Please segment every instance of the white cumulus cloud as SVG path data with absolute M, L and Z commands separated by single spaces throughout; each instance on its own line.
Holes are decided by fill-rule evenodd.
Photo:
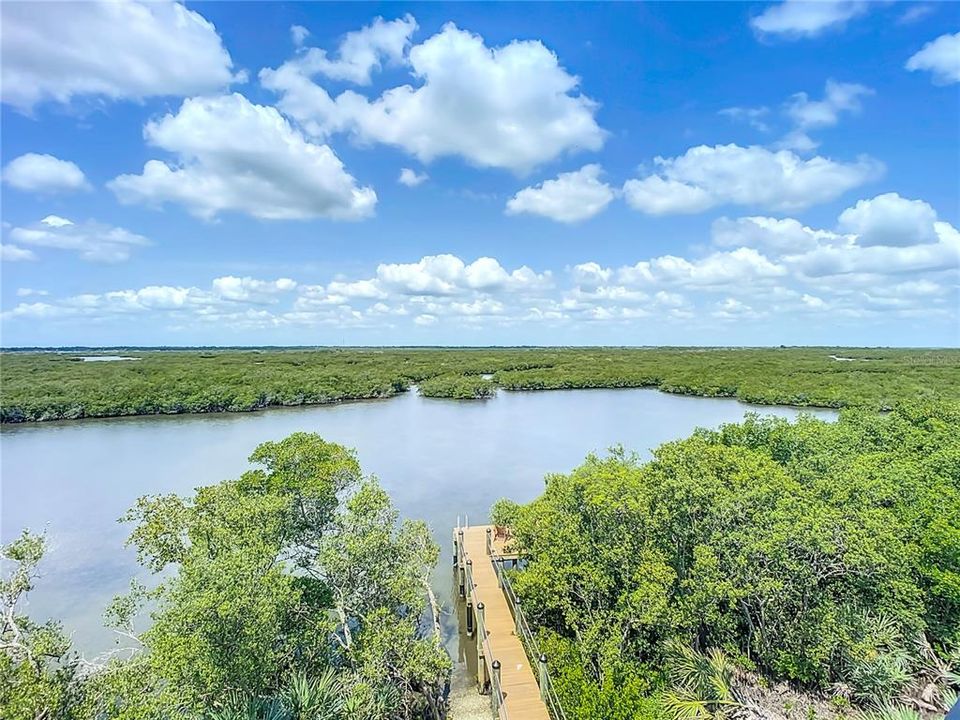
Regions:
M 742 247 L 732 251 L 712 253 L 704 258 L 691 260 L 673 255 L 660 256 L 619 270 L 618 276 L 621 281 L 630 284 L 653 285 L 701 286 L 706 287 L 736 285 L 760 279 L 781 277 L 786 274 L 785 268 L 752 248 Z
M 262 280 L 249 277 L 224 276 L 212 280 L 213 292 L 219 297 L 227 300 L 256 303 L 266 303 L 273 302 L 277 294 L 293 291 L 298 285 L 293 279 L 283 278 L 271 281 Z
M 45 225 L 57 228 L 69 226 L 74 224 L 71 220 L 55 215 L 48 215 L 41 220 L 40 222 Z
M 836 125 L 839 121 L 841 113 L 860 113 L 862 106 L 861 98 L 874 94 L 872 89 L 857 83 L 842 83 L 828 78 L 825 86 L 824 95 L 821 100 L 813 100 L 804 92 L 795 93 L 785 104 L 785 113 L 794 123 L 794 129 L 780 141 L 778 146 L 799 151 L 811 151 L 819 144 L 808 136 L 808 131 Z
M 483 257 L 467 265 L 457 256 L 446 254 L 434 256 L 426 256 L 414 263 L 380 264 L 377 268 L 377 280 L 382 286 L 397 292 L 412 295 L 449 295 L 468 290 L 510 290 L 543 286 L 549 282 L 549 275 L 536 273 L 526 266 L 508 273 L 495 258 Z
M 589 288 L 595 288 L 609 281 L 612 274 L 612 270 L 603 267 L 598 263 L 594 261 L 588 262 L 575 265 L 572 269 L 572 274 L 575 281 L 581 286 Z
M 960 32 L 952 34 L 945 34 L 928 43 L 920 50 L 909 58 L 905 66 L 908 71 L 924 70 L 932 73 L 934 83 L 944 85 L 960 82 Z
M 838 228 L 843 232 L 858 235 L 858 245 L 865 246 L 879 245 L 890 246 L 904 246 L 937 242 L 938 237 L 935 228 L 937 213 L 929 204 L 921 200 L 913 200 L 902 198 L 898 193 L 887 193 L 868 200 L 861 200 L 854 206 L 843 211 L 838 220 Z
M 347 298 L 374 299 L 380 299 L 385 298 L 387 294 L 380 288 L 376 280 L 372 279 L 365 279 L 354 281 L 332 281 L 327 286 L 327 292 L 331 294 Z
M 383 60 L 398 63 L 402 61 L 411 37 L 418 25 L 412 16 L 407 16 L 390 22 L 378 17 L 368 26 L 345 35 L 339 46 L 336 59 L 331 59 L 324 49 L 311 48 L 291 62 L 297 65 L 299 72 L 308 77 L 320 74 L 332 79 L 346 81 L 361 85 L 368 85 L 371 80 L 371 71 L 380 68 Z M 299 43 L 294 35 L 295 44 L 301 45 L 307 35 L 301 35 Z
M 732 297 L 728 297 L 723 300 L 715 304 L 715 310 L 710 314 L 714 317 L 725 320 L 740 320 L 757 316 L 758 314 L 753 308 L 742 301 Z
M 812 229 L 792 218 L 781 219 L 761 216 L 741 217 L 734 220 L 724 217 L 717 219 L 712 226 L 712 238 L 714 243 L 722 247 L 731 247 L 744 246 L 753 247 L 762 246 L 780 253 L 796 253 L 814 248 L 822 241 L 830 242 L 837 238 L 836 234 L 830 231 Z
M 770 110 L 767 106 L 751 107 L 745 107 L 735 106 L 721 109 L 718 113 L 734 120 L 744 121 L 752 127 L 762 132 L 766 132 L 770 129 L 765 119 L 769 114 Z
M 122 228 L 91 221 L 77 224 L 65 218 L 49 215 L 39 222 L 25 227 L 13 227 L 9 232 L 9 239 L 20 245 L 69 251 L 77 253 L 81 259 L 94 262 L 116 263 L 127 260 L 134 248 L 150 245 L 150 241 L 145 237 Z
M 309 30 L 305 27 L 300 25 L 294 25 L 290 27 L 291 38 L 293 43 L 297 47 L 301 47 L 304 43 L 306 39 L 310 34 Z
M 770 6 L 759 15 L 751 19 L 750 24 L 759 35 L 780 36 L 788 38 L 810 37 L 818 35 L 828 30 L 843 27 L 849 20 L 866 12 L 868 8 L 865 0 L 785 0 Z
M 841 276 L 856 274 L 882 276 L 891 276 L 913 273 L 956 271 L 960 266 L 960 233 L 946 222 L 937 222 L 934 227 L 937 238 L 936 242 L 903 246 L 877 245 L 872 246 L 859 244 L 856 237 L 832 243 L 819 245 L 808 252 L 784 258 L 791 267 L 808 277 Z
M 84 174 L 75 163 L 57 158 L 48 154 L 27 153 L 10 161 L 3 169 L 3 180 L 12 187 L 27 191 L 52 192 L 86 190 L 90 187 Z
M 742 245 L 742 249 L 760 247 L 771 250 L 779 256 L 776 261 L 798 277 L 815 278 L 856 275 L 892 276 L 914 273 L 953 271 L 960 269 L 960 233 L 948 223 L 937 220 L 936 212 L 927 202 L 903 198 L 895 193 L 888 193 L 862 201 L 840 213 L 836 230 L 810 228 L 791 218 L 780 219 L 760 217 L 741 218 L 734 221 L 722 218 L 713 224 L 713 240 L 721 246 Z
M 198 217 L 209 219 L 224 211 L 242 212 L 262 219 L 307 219 L 320 217 L 341 220 L 354 220 L 370 216 L 378 199 L 372 187 L 359 187 L 330 147 L 309 142 L 272 107 L 253 104 L 239 93 L 225 96 L 186 99 L 178 112 L 148 123 L 143 133 L 150 144 L 177 155 L 177 164 L 156 160 L 147 161 L 141 175 L 123 174 L 107 184 L 122 202 L 159 205 L 168 201 L 182 204 Z
M 138 100 L 153 96 L 186 95 L 214 92 L 244 77 L 233 72 L 233 64 L 213 25 L 199 14 L 176 2 L 120 2 L 101 1 L 57 3 L 11 2 L 0 5 L 3 29 L 2 101 L 29 112 L 37 103 L 48 100 L 67 104 L 76 95 Z
M 788 150 L 773 151 L 757 146 L 743 147 L 731 144 L 723 146 L 698 146 L 675 158 L 656 157 L 655 163 L 660 173 L 626 181 L 623 190 L 626 200 L 635 209 L 652 214 L 696 213 L 718 205 L 727 204 L 755 206 L 778 210 L 799 209 L 834 199 L 843 193 L 880 176 L 883 171 L 882 163 L 864 156 L 851 163 L 838 162 L 821 156 L 805 159 Z
M 408 187 L 416 187 L 429 179 L 428 173 L 418 173 L 412 169 L 408 168 L 403 168 L 400 173 L 398 179 L 399 183 Z
M 0 244 L 0 259 L 4 262 L 11 262 L 32 261 L 37 259 L 36 255 L 32 250 L 5 243 Z
M 587 164 L 577 171 L 558 174 L 557 178 L 546 181 L 537 186 L 524 188 L 507 202 L 506 211 L 510 216 L 525 213 L 543 216 L 563 223 L 572 223 L 588 219 L 603 211 L 616 196 L 615 190 L 599 179 L 603 169 L 597 164 Z
M 562 68 L 556 55 L 540 42 L 516 40 L 503 47 L 489 48 L 481 37 L 448 23 L 440 32 L 409 49 L 404 58 L 414 83 L 395 87 L 372 99 L 349 89 L 334 98 L 311 77 L 329 71 L 330 67 L 311 67 L 298 57 L 275 69 L 263 69 L 260 74 L 262 85 L 280 94 L 279 109 L 301 123 L 312 134 L 323 137 L 336 132 L 347 132 L 362 143 L 380 143 L 398 147 L 426 163 L 441 156 L 458 156 L 479 167 L 498 167 L 524 173 L 565 153 L 580 150 L 599 150 L 606 134 L 595 122 L 596 103 L 578 91 L 579 79 Z

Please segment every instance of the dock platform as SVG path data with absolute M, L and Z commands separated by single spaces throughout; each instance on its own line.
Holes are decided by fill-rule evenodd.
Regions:
M 466 603 L 467 634 L 476 636 L 478 686 L 481 692 L 490 693 L 495 717 L 505 720 L 558 720 L 548 711 L 549 694 L 540 688 L 542 684 L 549 690 L 545 657 L 533 658 L 538 667 L 532 667 L 524 643 L 524 635 L 533 639 L 509 587 L 504 587 L 503 561 L 517 559 L 509 551 L 503 539 L 495 538 L 494 526 L 482 525 L 454 530 L 455 571 L 458 575 L 462 602 Z

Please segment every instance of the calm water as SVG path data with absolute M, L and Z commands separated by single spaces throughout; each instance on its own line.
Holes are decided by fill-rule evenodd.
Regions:
M 189 493 L 195 487 L 237 476 L 247 468 L 246 459 L 259 442 L 280 439 L 295 431 L 318 432 L 326 439 L 356 448 L 364 471 L 377 475 L 403 515 L 427 520 L 444 552 L 435 584 L 443 600 L 450 600 L 450 531 L 461 514 L 480 524 L 494 500 L 504 496 L 526 502 L 541 492 L 545 473 L 569 471 L 591 451 L 601 452 L 617 443 L 644 453 L 666 441 L 684 437 L 696 427 L 739 421 L 748 410 L 794 418 L 799 411 L 788 408 L 754 408 L 732 400 L 683 397 L 646 389 L 501 393 L 494 399 L 477 403 L 425 399 L 412 392 L 389 400 L 239 414 L 151 417 L 8 426 L 0 434 L 2 489 L 1 538 L 6 543 L 24 528 L 47 530 L 52 548 L 42 567 L 44 575 L 27 608 L 35 620 L 51 616 L 62 619 L 78 647 L 91 654 L 112 646 L 112 634 L 101 626 L 102 611 L 112 597 L 125 591 L 132 576 L 143 576 L 132 552 L 122 547 L 130 529 L 116 521 L 140 494 Z M 449 633 L 457 627 L 455 614 L 447 623 Z M 816 415 L 833 419 L 833 411 L 816 411 Z

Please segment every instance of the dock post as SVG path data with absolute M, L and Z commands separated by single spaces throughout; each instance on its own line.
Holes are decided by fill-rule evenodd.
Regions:
M 517 598 L 515 605 L 515 633 L 517 637 L 521 639 L 521 643 L 523 642 L 522 627 L 522 612 L 520 600 Z
M 458 552 L 457 563 L 459 570 L 459 592 L 461 599 L 466 599 L 466 570 L 463 563 L 460 560 L 461 556 Z M 458 547 L 462 550 L 464 547 L 463 529 L 458 531 Z
M 548 683 L 549 681 L 547 673 L 547 659 L 544 653 L 539 656 L 539 683 L 541 699 L 546 703 L 547 697 Z
M 452 556 L 453 562 L 454 570 L 456 570 L 458 563 L 458 546 L 457 535 L 454 533 L 452 543 L 453 541 L 453 558 Z
M 478 689 L 481 695 L 485 693 L 489 680 L 484 651 L 484 641 L 486 633 L 485 629 L 484 602 L 478 602 L 476 607 L 477 635 L 476 639 L 477 651 L 477 671 Z
M 487 555 L 492 555 L 492 546 L 493 548 L 492 539 L 492 532 L 491 528 L 486 528 L 486 551 Z
M 499 660 L 493 660 L 492 664 L 493 682 L 493 707 L 495 716 L 499 717 L 500 706 L 501 664 Z
M 467 601 L 466 610 L 466 627 L 468 636 L 473 635 L 474 625 L 473 595 L 472 586 L 473 586 L 472 559 L 466 559 L 465 582 L 465 596 Z

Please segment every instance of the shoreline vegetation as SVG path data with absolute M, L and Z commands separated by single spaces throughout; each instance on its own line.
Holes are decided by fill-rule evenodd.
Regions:
M 330 404 L 344 401 L 389 398 L 416 387 L 425 398 L 482 399 L 494 396 L 498 390 L 519 391 L 570 389 L 654 388 L 670 393 L 709 397 L 731 397 L 751 404 L 889 410 L 904 401 L 942 400 L 960 401 L 960 349 L 759 348 L 530 348 L 199 348 L 193 349 L 73 348 L 54 351 L 18 350 L 0 353 L 0 423 L 10 423 L 165 414 L 245 412 L 274 407 Z M 80 359 L 98 355 L 111 356 L 119 350 L 139 362 L 91 362 Z

